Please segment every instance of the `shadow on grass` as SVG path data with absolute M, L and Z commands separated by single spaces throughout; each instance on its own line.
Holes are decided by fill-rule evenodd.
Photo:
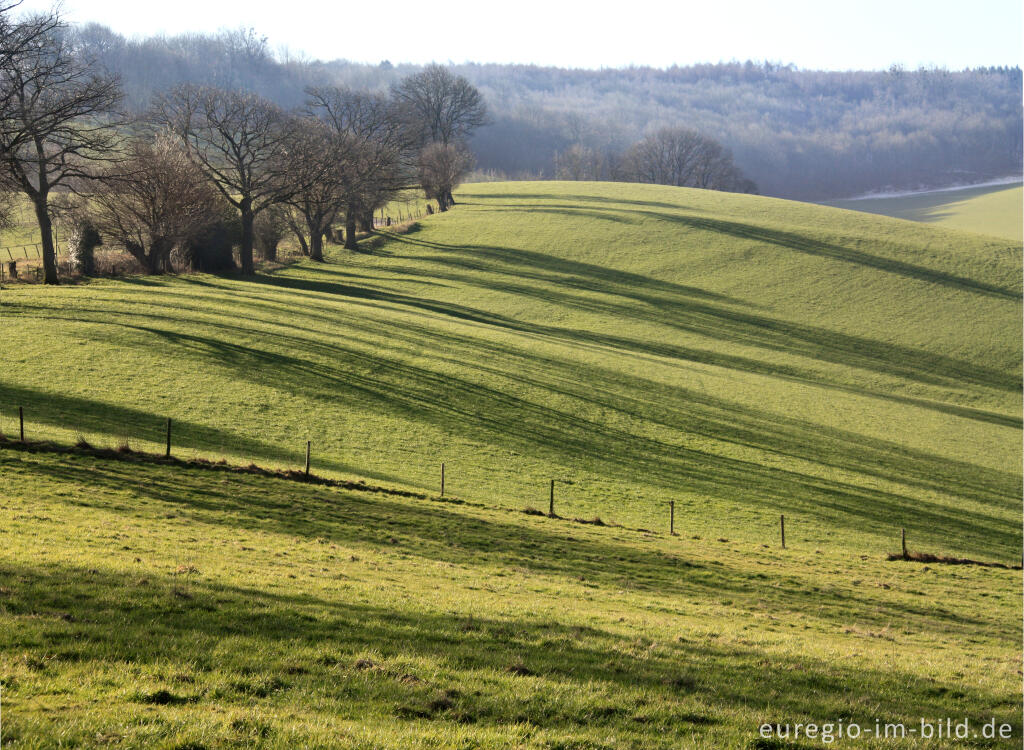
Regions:
M 302 328 L 293 305 L 291 315 L 254 339 L 250 328 L 240 324 L 204 322 L 203 335 L 172 329 L 181 319 L 140 312 L 120 330 L 137 335 L 130 343 L 228 368 L 242 381 L 270 379 L 281 389 L 315 403 L 350 404 L 437 426 L 448 433 L 489 444 L 508 447 L 607 476 L 643 478 L 643 483 L 674 492 L 697 492 L 765 510 L 810 513 L 839 527 L 877 530 L 905 526 L 922 540 L 957 552 L 1002 557 L 1021 544 L 1019 532 L 1004 516 L 1019 507 L 1020 476 L 905 448 L 899 444 L 838 430 L 717 399 L 695 390 L 668 386 L 649 379 L 536 354 L 520 348 L 396 320 L 363 321 L 370 350 L 349 336 L 335 344 L 316 339 L 313 328 Z M 898 489 L 887 491 L 691 448 L 681 442 L 690 433 L 913 487 L 972 499 L 988 507 L 970 509 L 919 498 Z M 449 359 L 454 371 L 415 365 L 403 360 L 401 346 L 408 344 L 413 355 L 433 336 L 442 360 Z M 430 303 L 422 311 L 488 324 L 477 311 Z M 380 292 L 314 282 L 312 291 L 356 294 L 365 299 L 398 298 Z M 559 397 L 536 400 L 515 395 L 522 388 L 505 389 L 494 377 Z M 657 438 L 613 425 L 640 421 L 666 429 Z M 61 407 L 84 415 L 103 414 L 104 404 L 72 403 Z M 227 448 L 236 440 L 232 433 L 208 434 L 203 438 Z M 370 335 L 388 331 L 390 351 L 380 354 Z M 343 466 L 326 456 L 317 465 L 361 474 L 359 467 Z M 622 415 L 618 420 L 596 419 L 600 413 Z M 456 343 L 469 353 L 448 354 Z M 366 473 L 377 480 L 404 480 Z M 118 418 L 147 416 L 128 412 Z M 181 306 L 168 301 L 180 317 Z M 58 408 L 50 418 L 62 419 Z
M 1013 622 L 998 623 L 978 613 L 953 613 L 926 599 L 881 598 L 869 589 L 845 590 L 808 588 L 805 580 L 791 574 L 755 575 L 714 559 L 713 553 L 698 560 L 659 549 L 644 549 L 644 540 L 638 532 L 615 529 L 585 535 L 576 527 L 555 521 L 524 519 L 516 511 L 471 511 L 456 505 L 314 486 L 304 486 L 277 479 L 225 474 L 216 482 L 203 470 L 133 466 L 76 456 L 58 464 L 37 455 L 22 463 L 6 462 L 10 471 L 28 470 L 68 487 L 91 487 L 96 491 L 85 495 L 70 494 L 64 503 L 111 510 L 160 526 L 169 508 L 192 523 L 292 536 L 366 548 L 386 548 L 428 561 L 554 576 L 565 581 L 583 581 L 609 591 L 627 589 L 704 600 L 727 596 L 757 609 L 768 605 L 775 611 L 804 612 L 807 619 L 837 625 L 854 623 L 881 627 L 894 622 L 913 622 L 918 626 L 961 635 L 976 627 L 1005 628 L 1007 637 L 1012 634 Z M 125 503 L 124 488 L 129 487 L 136 500 L 153 500 L 161 505 Z M 140 469 L 146 480 L 139 482 Z
M 89 398 L 40 391 L 35 389 L 15 386 L 0 381 L 0 431 L 11 439 L 18 438 L 18 406 L 24 407 L 27 440 L 50 439 L 54 429 L 68 430 L 100 448 L 119 448 L 123 443 L 138 450 L 140 441 L 163 446 L 166 439 L 166 415 Z M 300 468 L 304 460 L 304 446 L 296 445 L 296 450 L 287 450 L 278 445 L 250 438 L 240 429 L 221 429 L 204 424 L 173 417 L 172 422 L 172 455 L 192 455 L 197 453 L 204 456 L 235 455 L 250 461 L 268 460 L 280 465 Z M 318 454 L 316 461 L 318 468 L 382 481 L 401 482 L 401 478 Z
M 640 276 L 536 252 L 506 247 L 471 245 L 450 245 L 405 237 L 395 237 L 391 241 L 446 251 L 439 256 L 394 256 L 436 264 L 440 278 L 451 268 L 514 278 L 515 291 L 536 299 L 597 310 L 612 315 L 665 325 L 682 331 L 747 346 L 754 346 L 927 383 L 954 386 L 964 382 L 1005 391 L 1020 391 L 1021 382 L 1018 376 L 960 359 L 833 330 L 785 321 L 705 301 L 713 295 L 728 303 L 729 298 Z M 616 302 L 584 301 L 551 290 L 547 285 L 600 293 L 621 300 Z M 479 277 L 471 282 L 486 288 L 491 282 Z M 546 282 L 545 286 L 518 283 L 523 279 Z
M 338 701 L 338 711 L 354 713 L 373 707 L 401 718 L 506 724 L 527 722 L 541 727 L 611 726 L 651 712 L 674 732 L 689 732 L 693 725 L 715 725 L 737 710 L 763 712 L 765 720 L 810 716 L 845 716 L 848 720 L 949 715 L 952 711 L 1017 717 L 1020 696 L 989 694 L 965 683 L 946 684 L 898 669 L 874 670 L 680 632 L 678 639 L 655 644 L 623 627 L 617 631 L 564 618 L 479 616 L 436 612 L 413 590 L 389 608 L 359 601 L 343 586 L 335 596 L 304 592 L 301 579 L 281 590 L 224 584 L 214 579 L 171 575 L 172 558 L 166 572 L 145 563 L 134 575 L 11 560 L 0 562 L 4 615 L 20 625 L 9 648 L 45 652 L 48 672 L 56 674 L 66 666 L 123 669 L 123 665 L 179 665 L 201 681 L 244 673 L 246 683 L 230 696 L 196 696 L 199 705 L 280 695 Z M 687 606 L 673 597 L 740 597 L 740 608 L 809 613 L 808 621 L 849 624 L 912 621 L 915 628 L 936 628 L 951 639 L 1004 628 L 1009 638 L 1017 625 L 950 615 L 925 599 L 920 607 L 875 597 L 806 588 L 799 579 L 754 580 L 718 564 L 696 565 L 675 555 L 602 539 L 570 539 L 555 531 L 462 515 L 429 506 L 323 491 L 301 496 L 288 492 L 246 492 L 247 484 L 213 487 L 177 473 L 147 476 L 137 493 L 163 506 L 120 510 L 146 520 L 157 537 L 168 506 L 195 523 L 325 538 L 338 543 L 378 546 L 392 533 L 398 537 L 394 551 L 422 557 L 425 564 L 448 563 L 517 575 L 520 570 L 593 583 L 603 589 L 637 588 L 656 592 L 665 607 Z M 106 489 L 124 488 L 125 477 L 109 465 L 42 466 L 55 480 Z M 318 576 L 375 580 L 376 572 L 347 559 L 316 562 Z M 533 693 L 569 683 L 579 687 L 539 702 L 511 691 L 501 680 L 516 669 Z M 388 664 L 393 659 L 404 663 L 421 658 L 444 666 L 438 679 Z M 458 689 L 447 705 L 430 704 L 438 689 Z M 252 685 L 264 678 L 275 680 L 271 691 L 253 694 Z M 81 503 L 104 507 L 104 499 L 94 495 Z M 460 586 L 456 572 L 441 585 Z M 463 679 L 479 689 L 467 693 Z

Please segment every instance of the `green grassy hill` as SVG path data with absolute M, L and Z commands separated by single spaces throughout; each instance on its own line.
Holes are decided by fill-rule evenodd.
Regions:
M 1020 242 L 1024 233 L 1024 189 L 1018 185 L 995 185 L 929 192 L 902 196 L 850 200 L 830 202 L 831 206 L 935 224 L 950 228 L 990 235 Z
M 335 248 L 324 265 L 302 263 L 248 280 L 203 276 L 94 282 L 71 287 L 14 286 L 0 292 L 5 357 L 0 378 L 0 429 L 12 436 L 24 405 L 27 437 L 159 451 L 166 417 L 174 419 L 175 454 L 297 468 L 311 439 L 314 472 L 436 494 L 441 461 L 459 505 L 298 485 L 282 481 L 0 450 L 9 543 L 0 543 L 0 617 L 9 619 L 3 666 L 15 728 L 31 747 L 57 727 L 78 738 L 114 735 L 127 745 L 336 744 L 353 747 L 753 747 L 757 721 L 804 718 L 1019 714 L 1019 572 L 883 561 L 905 527 L 911 549 L 1013 563 L 1021 550 L 1021 246 L 1017 243 L 807 204 L 663 187 L 588 183 L 510 183 L 466 186 L 455 209 L 351 255 Z M 527 505 L 545 510 L 553 477 L 558 515 L 621 524 L 610 529 L 524 515 Z M 677 538 L 667 536 L 668 502 L 675 501 Z M 781 513 L 786 514 L 788 551 L 777 550 Z

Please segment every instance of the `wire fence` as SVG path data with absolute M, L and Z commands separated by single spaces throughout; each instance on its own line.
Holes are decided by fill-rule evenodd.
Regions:
M 389 228 L 397 225 L 399 226 L 408 222 L 420 219 L 425 215 L 433 214 L 435 211 L 432 204 L 427 203 L 425 207 L 417 205 L 415 208 L 405 207 L 404 211 L 401 206 L 388 209 L 382 209 L 373 216 L 373 225 L 375 229 L 384 228 Z
M 164 417 L 139 409 L 108 404 L 73 395 L 49 394 L 44 397 L 0 383 L 0 448 L 23 447 L 67 454 L 72 448 L 96 455 L 112 457 L 114 452 L 136 460 L 158 461 L 168 459 L 250 473 L 270 473 L 292 479 L 306 479 L 324 483 L 369 488 L 364 479 L 329 455 L 319 455 L 316 442 L 298 438 L 289 448 L 240 434 L 229 425 L 220 427 Z M 552 479 L 544 481 L 544 502 L 517 508 L 522 512 L 585 524 L 621 526 L 596 516 L 574 517 L 585 506 L 597 510 L 583 497 L 571 497 L 567 503 L 555 485 L 574 485 L 575 481 Z M 786 550 L 794 523 L 800 534 L 798 545 L 805 548 L 827 544 L 821 523 L 816 524 L 817 539 L 809 536 L 805 518 L 762 513 L 754 523 L 763 542 L 770 542 Z M 899 544 L 886 544 L 887 559 L 977 565 L 1020 570 L 1019 564 L 936 555 L 908 550 L 907 533 L 910 523 L 888 537 Z M 650 533 L 652 528 L 677 536 L 676 501 L 644 503 L 639 516 L 630 512 L 633 531 Z M 424 492 L 449 499 L 450 475 L 439 456 L 434 477 L 410 478 L 408 482 L 374 490 L 408 495 Z M 491 504 L 494 494 L 481 487 L 476 501 Z M 533 475 L 534 501 L 542 499 Z M 493 506 L 516 510 L 502 501 Z M 915 530 L 927 534 L 919 525 Z
M 69 394 L 51 394 L 44 398 L 27 392 L 18 393 L 0 383 L 0 394 L 7 397 L 0 407 L 0 434 L 8 439 L 158 454 L 166 453 L 168 438 L 168 417 L 155 415 L 143 410 L 104 403 Z M 171 418 L 170 437 L 174 455 L 184 459 L 203 458 L 228 459 L 245 464 L 256 462 L 272 468 L 294 468 L 302 462 L 304 449 L 301 444 L 289 449 L 244 436 L 229 427 L 219 428 Z

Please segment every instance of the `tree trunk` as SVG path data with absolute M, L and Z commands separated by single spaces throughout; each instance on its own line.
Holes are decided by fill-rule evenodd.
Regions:
M 254 271 L 253 249 L 254 241 L 254 215 L 250 200 L 244 199 L 240 205 L 242 229 L 241 236 L 240 259 L 242 275 L 252 275 Z
M 173 244 L 164 239 L 158 239 L 154 243 L 150 250 L 151 266 L 151 273 L 159 274 L 171 272 L 171 268 L 170 255 L 173 248 Z
M 324 260 L 323 255 L 323 233 L 315 228 L 310 234 L 309 251 L 309 256 L 312 260 L 321 262 Z
M 53 240 L 52 223 L 48 211 L 48 198 L 46 193 L 40 193 L 32 197 L 41 237 L 42 256 L 44 271 L 44 284 L 58 284 L 56 253 Z
M 309 256 L 311 260 L 323 262 L 324 232 L 323 226 L 324 222 L 323 218 L 317 215 L 313 212 L 305 213 L 305 220 L 309 235 Z
M 344 248 L 350 250 L 357 250 L 358 248 L 356 241 L 356 220 L 354 210 L 349 210 L 346 214 L 345 237 Z
M 451 190 L 449 189 L 445 191 L 445 200 L 448 207 L 454 206 L 455 204 L 454 198 Z
M 148 275 L 157 274 L 156 255 L 152 247 L 148 254 L 143 246 L 133 242 L 126 242 L 124 246 L 127 251 L 133 256 Z
M 287 222 L 289 227 L 295 235 L 299 243 L 301 253 L 305 256 L 309 256 L 309 248 L 301 225 L 291 217 L 288 217 Z

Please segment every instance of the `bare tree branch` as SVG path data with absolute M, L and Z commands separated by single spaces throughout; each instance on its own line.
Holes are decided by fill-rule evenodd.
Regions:
M 221 193 L 240 213 L 242 222 L 241 263 L 243 274 L 253 274 L 253 226 L 256 215 L 268 207 L 286 200 L 300 188 L 290 174 L 289 150 L 293 140 L 292 121 L 280 108 L 252 93 L 194 86 L 186 84 L 158 97 L 152 109 L 152 120 L 170 129 L 188 147 L 188 152 Z
M 6 53 L 0 55 L 0 171 L 32 201 L 40 229 L 45 282 L 57 283 L 56 257 L 49 206 L 50 193 L 76 179 L 89 177 L 94 164 L 111 158 L 116 150 L 116 138 L 108 118 L 122 98 L 119 81 L 92 62 L 79 57 L 64 38 L 62 25 L 56 15 L 35 16 L 22 22 L 10 22 L 11 36 L 5 37 Z
M 392 88 L 392 95 L 399 107 L 408 128 L 418 134 L 421 146 L 431 142 L 447 144 L 466 140 L 475 130 L 488 122 L 487 109 L 481 94 L 465 77 L 452 75 L 447 68 L 434 64 L 419 73 L 407 77 Z
M 167 133 L 157 135 L 152 144 L 140 140 L 132 141 L 128 159 L 105 173 L 89 197 L 89 218 L 107 242 L 111 241 L 125 248 L 151 273 L 171 271 L 170 258 L 172 248 L 195 237 L 217 221 L 220 214 L 215 207 L 222 200 L 211 183 L 190 158 L 181 142 Z

